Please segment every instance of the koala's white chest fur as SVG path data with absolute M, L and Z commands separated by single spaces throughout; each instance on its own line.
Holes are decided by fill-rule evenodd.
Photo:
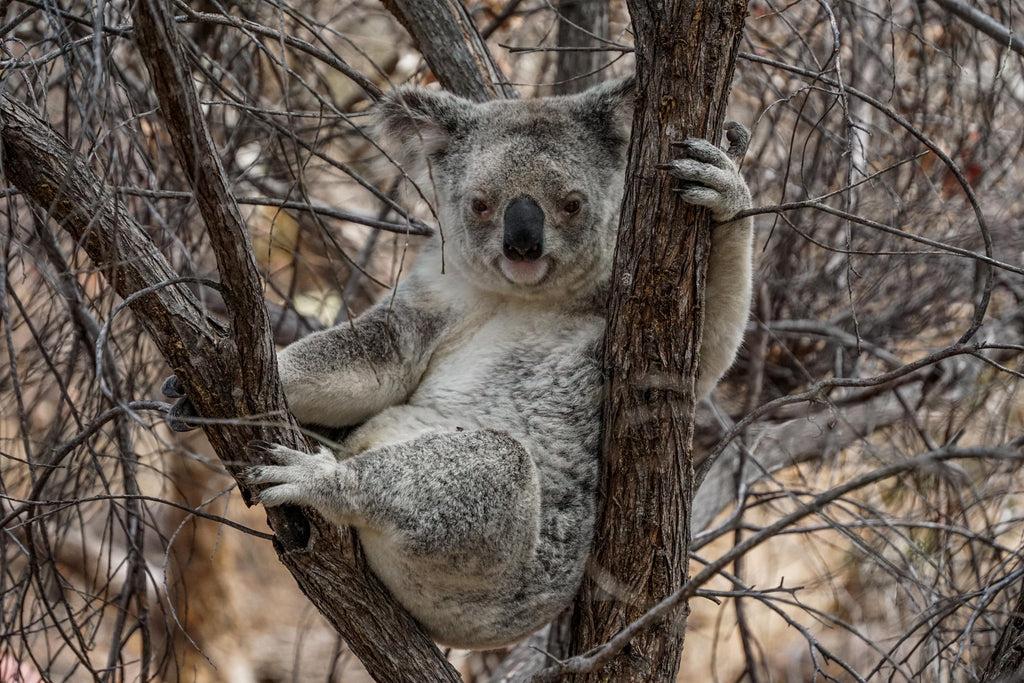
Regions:
M 603 333 L 604 320 L 598 315 L 573 314 L 517 303 L 462 299 L 456 323 L 443 333 L 417 384 L 406 401 L 383 410 L 357 429 L 346 442 L 346 452 L 356 454 L 383 443 L 392 443 L 432 432 L 490 429 L 506 433 L 519 441 L 543 468 L 548 460 L 561 461 L 564 446 L 557 441 L 566 436 L 561 426 L 567 413 L 591 414 L 598 408 L 600 384 L 593 382 L 599 371 L 593 353 Z
M 467 320 L 467 324 L 458 326 L 435 352 L 418 387 L 408 401 L 409 405 L 431 407 L 443 416 L 473 421 L 457 426 L 466 429 L 490 427 L 507 431 L 515 437 L 526 438 L 530 434 L 523 426 L 532 407 L 520 405 L 519 398 L 554 388 L 552 384 L 558 381 L 557 368 L 568 357 L 577 357 L 591 347 L 602 335 L 604 322 L 596 316 L 573 316 L 532 307 L 503 304 L 494 307 L 484 322 Z

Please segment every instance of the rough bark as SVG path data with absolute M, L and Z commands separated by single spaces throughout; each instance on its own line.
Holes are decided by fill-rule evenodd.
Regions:
M 262 407 L 282 411 L 286 403 L 277 374 L 276 360 L 259 272 L 238 206 L 228 187 L 223 169 L 206 125 L 193 84 L 190 71 L 186 69 L 177 29 L 166 6 L 159 0 L 142 0 L 136 4 L 133 13 L 137 47 L 147 67 L 178 162 L 187 175 L 207 227 L 218 266 L 221 291 L 227 309 L 235 361 L 242 374 L 238 386 L 243 387 L 250 405 L 248 414 L 259 414 Z M 174 366 L 175 371 L 188 385 L 188 368 Z
M 7 180 L 66 230 L 82 247 L 122 298 L 131 299 L 131 307 L 185 386 L 200 415 L 224 421 L 203 425 L 212 446 L 233 473 L 257 461 L 245 447 L 252 439 L 266 439 L 297 447 L 303 446 L 293 419 L 285 408 L 259 280 L 248 239 L 229 194 L 197 105 L 190 80 L 186 79 L 176 35 L 162 5 L 144 1 L 136 7 L 136 27 L 141 45 L 146 45 L 150 68 L 167 71 L 155 80 L 165 119 L 208 225 L 220 269 L 222 293 L 229 312 L 230 330 L 209 318 L 142 229 L 93 170 L 56 133 L 24 106 L 5 96 L 0 102 L 3 172 Z M 342 635 L 375 678 L 388 681 L 459 680 L 459 676 L 414 621 L 366 569 L 352 536 L 314 517 L 308 520 L 294 509 L 270 512 L 270 522 L 281 539 L 280 557 L 310 599 Z M 243 418 L 272 415 L 274 426 L 255 425 Z
M 747 3 L 743 2 L 631 0 L 629 6 L 636 38 L 638 93 L 633 125 L 627 187 L 623 202 L 604 349 L 607 375 L 605 410 L 603 515 L 597 529 L 592 567 L 576 600 L 568 652 L 577 655 L 608 641 L 656 602 L 678 589 L 687 578 L 693 475 L 694 380 L 703 319 L 702 301 L 710 223 L 708 214 L 676 200 L 672 181 L 655 168 L 674 156 L 670 143 L 691 136 L 719 139 Z M 674 681 L 685 633 L 685 609 L 640 634 L 607 667 L 572 678 L 581 681 Z M 564 652 L 560 642 L 552 648 Z
M 385 7 L 408 31 L 439 82 L 445 89 L 475 102 L 498 98 L 517 98 L 518 94 L 514 86 L 508 83 L 486 46 L 465 6 L 456 0 L 382 0 Z

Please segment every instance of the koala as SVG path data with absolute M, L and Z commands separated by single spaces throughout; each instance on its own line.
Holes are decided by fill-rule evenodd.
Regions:
M 594 530 L 601 449 L 602 335 L 623 188 L 634 85 L 631 78 L 602 85 L 577 95 L 474 103 L 446 92 L 406 87 L 394 90 L 375 107 L 378 135 L 425 166 L 440 228 L 394 293 L 356 319 L 297 341 L 279 353 L 280 373 L 289 407 L 300 422 L 332 428 L 352 427 L 337 453 L 323 447 L 312 455 L 262 443 L 270 464 L 251 468 L 245 475 L 266 507 L 288 504 L 312 507 L 333 523 L 355 527 L 371 569 L 439 644 L 482 650 L 516 642 L 550 621 L 571 600 L 581 581 Z M 745 327 L 751 291 L 751 219 L 729 220 L 751 204 L 748 188 L 728 154 L 709 142 L 693 139 L 664 168 L 679 180 L 681 198 L 710 209 L 715 220 L 708 270 L 705 327 L 699 361 L 698 396 L 706 395 L 731 363 Z

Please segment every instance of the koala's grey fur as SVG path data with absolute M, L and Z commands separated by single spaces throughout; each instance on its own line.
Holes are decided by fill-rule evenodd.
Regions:
M 435 191 L 441 233 L 425 249 L 398 291 L 354 321 L 310 336 L 286 348 L 278 357 L 288 403 L 299 421 L 333 427 L 356 426 L 336 454 L 324 449 L 312 456 L 274 446 L 269 452 L 276 464 L 251 469 L 250 482 L 270 485 L 259 494 L 264 505 L 297 504 L 313 507 L 337 524 L 355 526 L 372 569 L 437 642 L 465 648 L 492 648 L 518 640 L 555 617 L 577 590 L 592 540 L 600 447 L 602 372 L 599 355 L 627 150 L 632 81 L 617 81 L 574 96 L 475 104 L 445 92 L 398 88 L 376 107 L 380 133 L 425 163 Z M 751 222 L 749 218 L 716 226 L 713 233 L 698 394 L 705 396 L 732 361 L 748 316 L 751 274 Z M 709 207 L 719 223 L 750 206 L 749 192 L 735 165 L 721 149 L 705 141 L 691 140 L 670 167 L 687 201 Z M 523 221 L 543 210 L 543 256 L 536 260 L 511 260 L 503 254 L 503 215 L 512 201 L 525 198 L 532 207 Z

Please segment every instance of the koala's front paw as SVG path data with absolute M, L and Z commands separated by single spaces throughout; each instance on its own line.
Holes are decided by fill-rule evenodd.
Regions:
M 253 466 L 242 472 L 242 478 L 251 485 L 269 485 L 256 494 L 256 500 L 267 507 L 291 504 L 321 508 L 332 499 L 333 489 L 337 487 L 338 475 L 338 464 L 331 452 L 325 449 L 309 454 L 265 441 L 253 441 L 248 446 L 249 450 L 257 452 L 265 459 L 275 464 Z
M 709 208 L 715 221 L 722 222 L 727 221 L 741 211 L 751 207 L 750 193 L 732 157 L 741 158 L 750 135 L 740 124 L 730 124 L 728 138 L 731 144 L 728 152 L 703 139 L 691 138 L 673 145 L 681 150 L 685 157 L 658 166 L 682 182 L 678 190 L 684 201 Z

